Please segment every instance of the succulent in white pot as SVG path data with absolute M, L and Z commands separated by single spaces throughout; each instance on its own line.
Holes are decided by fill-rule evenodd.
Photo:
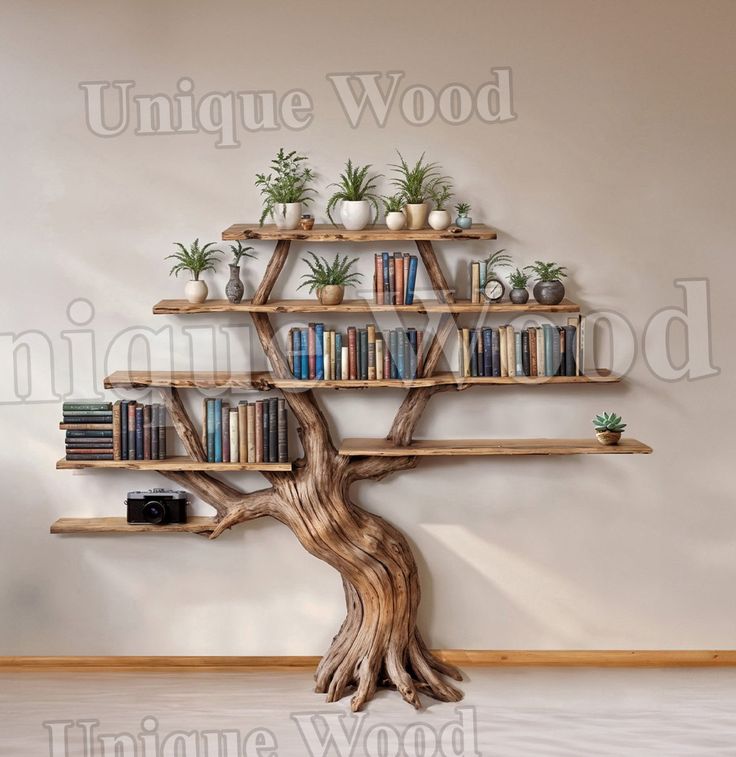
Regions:
M 427 201 L 436 186 L 448 180 L 439 174 L 438 164 L 425 162 L 423 153 L 413 166 L 409 165 L 398 150 L 400 163 L 391 166 L 397 177 L 392 182 L 404 199 L 405 203 L 404 209 L 407 221 L 407 225 L 410 230 L 418 230 L 426 227 L 429 210 Z
M 170 271 L 170 275 L 178 276 L 182 271 L 191 273 L 191 279 L 185 286 L 185 297 L 190 303 L 197 304 L 204 302 L 208 294 L 208 288 L 205 282 L 200 279 L 201 274 L 207 271 L 214 271 L 216 267 L 217 256 L 223 253 L 219 249 L 213 249 L 214 242 L 210 242 L 200 247 L 198 238 L 188 247 L 178 242 L 174 245 L 179 249 L 165 259 L 172 259 L 176 261 Z
M 280 230 L 293 230 L 299 226 L 304 205 L 312 201 L 309 195 L 316 191 L 308 185 L 316 178 L 314 172 L 304 164 L 308 158 L 293 151 L 286 153 L 282 147 L 271 162 L 270 173 L 257 174 L 255 183 L 263 197 L 263 210 L 259 221 L 261 226 L 269 215 Z
M 385 216 L 385 221 L 387 228 L 393 231 L 397 231 L 403 229 L 406 224 L 406 217 L 404 213 L 404 201 L 403 196 L 399 194 L 393 195 L 382 198 L 382 202 L 384 206 Z
M 450 214 L 444 207 L 452 196 L 451 185 L 449 182 L 439 182 L 432 187 L 431 192 L 431 198 L 435 208 L 429 212 L 428 222 L 431 228 L 435 230 L 442 230 L 447 229 L 450 225 L 452 220 Z
M 328 217 L 333 225 L 337 225 L 332 215 L 338 203 L 340 203 L 340 219 L 345 229 L 358 231 L 375 222 L 379 212 L 377 195 L 375 193 L 376 181 L 380 175 L 369 175 L 370 164 L 362 166 L 358 165 L 353 166 L 351 159 L 348 159 L 344 171 L 340 176 L 339 182 L 329 185 L 338 189 L 330 198 L 326 208 Z

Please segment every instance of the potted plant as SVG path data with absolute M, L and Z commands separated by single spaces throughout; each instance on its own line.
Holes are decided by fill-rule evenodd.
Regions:
M 455 224 L 462 229 L 469 229 L 472 225 L 472 218 L 468 215 L 471 209 L 470 204 L 462 202 L 455 205 L 455 209 L 457 213 L 457 216 L 455 220 Z
M 222 254 L 221 250 L 211 249 L 215 242 L 210 242 L 200 247 L 199 240 L 195 239 L 189 248 L 178 242 L 174 244 L 179 248 L 174 254 L 165 257 L 168 259 L 173 259 L 177 261 L 171 269 L 170 274 L 177 277 L 181 271 L 189 271 L 192 279 L 185 284 L 185 296 L 190 303 L 197 304 L 205 301 L 208 294 L 208 288 L 205 282 L 200 279 L 200 275 L 209 270 L 215 270 L 216 256 Z
M 524 270 L 530 270 L 537 277 L 537 282 L 533 289 L 533 294 L 536 301 L 541 304 L 548 305 L 557 305 L 562 301 L 565 295 L 565 288 L 560 278 L 567 277 L 566 267 L 560 266 L 553 262 L 549 262 L 535 261 L 534 265 L 526 266 Z
M 403 229 L 406 224 L 406 218 L 404 212 L 404 207 L 405 203 L 402 194 L 396 194 L 382 198 L 382 202 L 384 207 L 386 225 L 390 230 L 397 231 Z
M 302 258 L 308 266 L 311 272 L 303 274 L 301 278 L 305 279 L 298 288 L 309 286 L 310 294 L 316 290 L 319 301 L 324 305 L 339 305 L 343 300 L 345 286 L 358 284 L 363 275 L 358 272 L 349 270 L 357 262 L 358 258 L 349 260 L 347 255 L 341 258 L 337 253 L 332 263 L 308 250 L 313 259 Z
M 443 230 L 448 228 L 451 223 L 451 216 L 444 206 L 452 196 L 452 185 L 448 182 L 438 182 L 432 188 L 431 193 L 431 198 L 434 204 L 434 209 L 429 212 L 428 222 L 430 227 L 436 230 Z
M 314 180 L 315 175 L 311 169 L 303 164 L 308 158 L 293 151 L 286 153 L 282 146 L 271 163 L 271 174 L 257 174 L 255 183 L 263 197 L 263 211 L 260 218 L 260 226 L 269 215 L 280 230 L 292 230 L 297 228 L 301 218 L 303 206 L 311 201 L 309 194 L 316 191 L 308 185 Z
M 244 257 L 255 258 L 254 248 L 249 246 L 244 247 L 240 241 L 237 241 L 237 245 L 230 245 L 233 256 L 233 262 L 229 264 L 230 272 L 230 278 L 225 288 L 225 291 L 228 301 L 233 304 L 237 304 L 241 302 L 244 294 L 244 286 L 240 278 L 240 260 Z
M 511 286 L 510 299 L 512 303 L 522 305 L 527 303 L 529 298 L 529 293 L 526 287 L 531 276 L 518 268 L 510 274 L 509 281 Z
M 391 165 L 392 170 L 399 175 L 392 182 L 402 196 L 405 204 L 404 209 L 406 216 L 408 228 L 412 230 L 422 229 L 426 226 L 428 213 L 426 202 L 435 186 L 446 178 L 439 175 L 438 164 L 424 162 L 424 152 L 414 165 L 410 166 L 398 151 L 400 163 Z
M 376 181 L 380 175 L 369 175 L 370 164 L 362 166 L 358 165 L 354 166 L 349 158 L 341 176 L 339 182 L 328 185 L 338 189 L 330 198 L 327 205 L 327 214 L 333 225 L 337 225 L 331 214 L 340 201 L 340 218 L 345 230 L 362 230 L 370 223 L 375 223 L 379 211 L 378 198 L 374 191 Z M 371 222 L 371 207 L 375 212 Z
M 622 417 L 612 412 L 611 413 L 604 412 L 594 418 L 592 422 L 595 428 L 597 438 L 600 443 L 604 445 L 609 446 L 618 444 L 622 433 L 628 424 L 622 423 Z

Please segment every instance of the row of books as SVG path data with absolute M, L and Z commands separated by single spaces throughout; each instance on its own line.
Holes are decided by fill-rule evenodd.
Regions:
M 392 253 L 384 252 L 375 254 L 375 271 L 373 279 L 374 299 L 376 304 L 397 305 L 413 305 L 418 262 L 417 256 L 398 252 Z
M 495 328 L 461 329 L 458 334 L 459 346 L 459 374 L 464 377 L 509 377 L 520 376 L 535 377 L 576 376 L 583 375 L 584 355 L 584 320 L 579 315 L 568 319 L 567 326 L 558 326 L 549 324 L 517 330 L 510 326 L 502 326 Z
M 63 423 L 71 428 L 66 428 L 66 459 L 71 461 L 92 460 L 162 460 L 166 458 L 166 407 L 160 404 L 146 404 L 124 400 L 113 403 L 92 401 L 70 401 L 63 404 Z
M 289 461 L 287 414 L 286 404 L 284 398 L 269 398 L 250 403 L 243 401 L 233 406 L 221 399 L 204 399 L 203 406 L 202 442 L 207 454 L 207 462 L 255 463 L 284 462 Z
M 287 355 L 290 369 L 295 378 L 303 380 L 375 380 L 392 379 L 409 380 L 422 375 L 425 339 L 424 332 L 413 328 L 391 330 L 383 333 L 377 331 L 375 325 L 369 324 L 364 329 L 348 327 L 346 334 L 325 328 L 323 323 L 312 323 L 306 328 L 293 328 L 289 330 Z

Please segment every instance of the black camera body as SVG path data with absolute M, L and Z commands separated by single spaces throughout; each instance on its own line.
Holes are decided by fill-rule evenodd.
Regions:
M 168 490 L 161 488 L 155 488 L 147 491 L 133 491 L 128 493 L 126 502 L 127 508 L 127 522 L 131 524 L 148 524 L 153 525 L 182 524 L 187 522 L 187 511 L 188 497 L 187 492 L 180 490 Z

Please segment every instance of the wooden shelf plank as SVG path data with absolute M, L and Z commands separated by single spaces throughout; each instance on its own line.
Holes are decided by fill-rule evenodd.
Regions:
M 652 452 L 652 448 L 635 439 L 622 438 L 618 445 L 608 446 L 601 445 L 595 438 L 577 439 L 463 439 L 415 440 L 411 445 L 404 447 L 397 447 L 389 440 L 382 438 L 350 438 L 343 440 L 338 451 L 341 455 L 351 456 L 491 456 L 546 455 L 609 454 L 648 454 Z
M 148 387 L 205 388 L 236 388 L 263 391 L 275 388 L 287 390 L 326 389 L 363 389 L 396 388 L 403 389 L 447 385 L 517 385 L 536 386 L 566 384 L 584 384 L 617 383 L 622 378 L 605 370 L 593 375 L 568 377 L 460 377 L 450 372 L 437 373 L 430 377 L 420 377 L 410 381 L 394 380 L 303 380 L 293 378 L 280 378 L 265 372 L 246 373 L 240 372 L 140 371 L 118 371 L 106 377 L 104 381 L 105 388 L 144 388 Z
M 153 308 L 153 314 L 186 314 L 236 312 L 255 313 L 430 313 L 454 313 L 459 314 L 470 313 L 488 315 L 507 313 L 580 313 L 580 305 L 567 299 L 556 305 L 549 306 L 533 302 L 522 305 L 517 305 L 507 301 L 495 304 L 485 303 L 473 303 L 464 299 L 453 303 L 444 303 L 437 301 L 418 301 L 411 305 L 378 305 L 369 300 L 359 299 L 344 300 L 340 305 L 330 306 L 322 305 L 317 299 L 293 299 L 271 300 L 265 304 L 254 305 L 249 299 L 235 305 L 226 300 L 210 300 L 197 304 L 177 299 L 160 301 Z
M 266 240 L 277 241 L 281 240 L 323 242 L 384 242 L 443 241 L 466 240 L 490 240 L 498 238 L 496 230 L 483 224 L 474 224 L 472 228 L 455 233 L 448 230 L 438 231 L 431 229 L 393 231 L 383 226 L 370 227 L 360 231 L 350 231 L 327 224 L 317 224 L 310 230 L 299 229 L 288 231 L 279 230 L 274 224 L 241 224 L 232 225 L 222 233 L 222 240 Z
M 154 525 L 144 524 L 128 524 L 126 519 L 122 517 L 66 518 L 59 519 L 53 523 L 50 529 L 51 534 L 98 534 L 107 533 L 124 534 L 147 533 L 204 533 L 212 531 L 215 526 L 215 519 L 211 517 L 197 516 L 190 516 L 185 524 Z
M 106 460 L 70 461 L 63 458 L 57 462 L 56 468 L 60 470 L 95 469 L 113 469 L 155 471 L 210 471 L 214 472 L 235 471 L 290 471 L 292 467 L 291 463 L 222 463 L 202 462 L 186 457 L 170 457 L 164 460 L 128 460 L 114 461 Z

